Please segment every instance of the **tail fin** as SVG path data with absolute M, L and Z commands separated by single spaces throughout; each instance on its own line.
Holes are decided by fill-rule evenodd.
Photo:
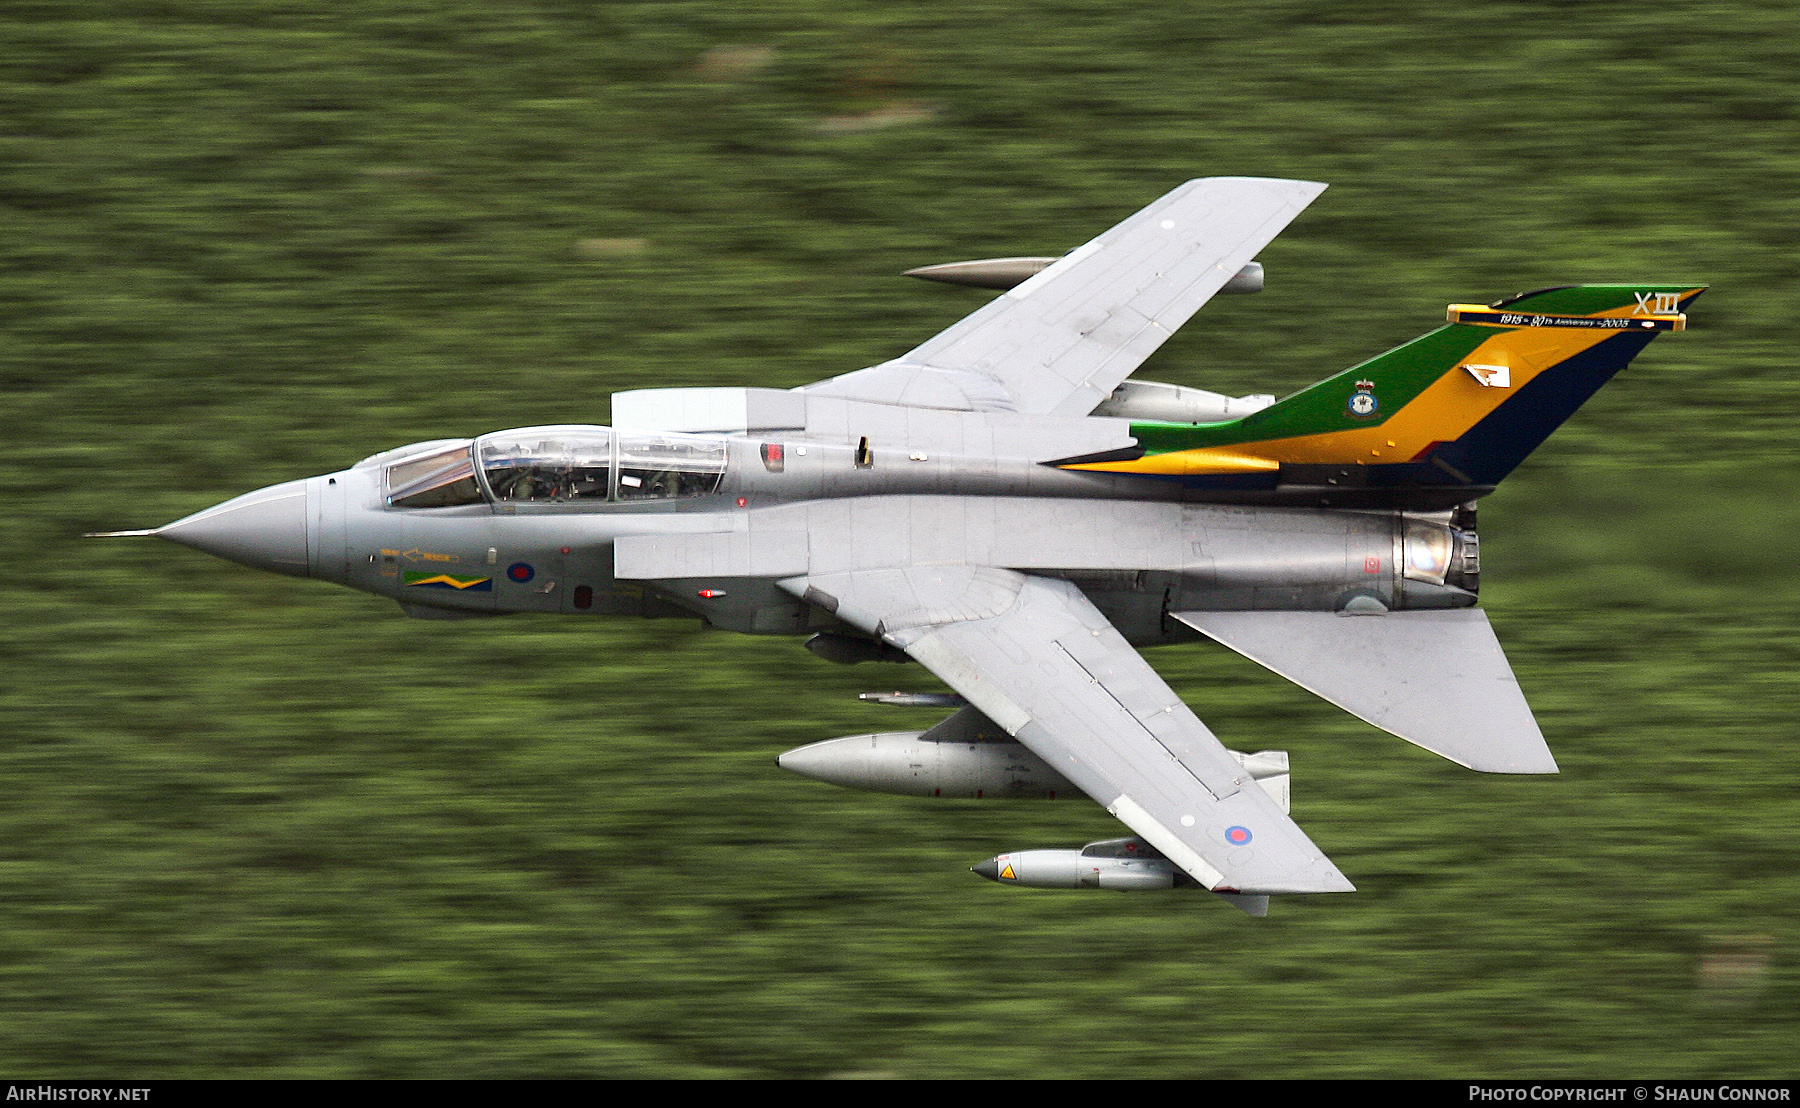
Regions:
M 1236 421 L 1207 424 L 1133 423 L 1132 432 L 1146 453 L 1141 459 L 1071 467 L 1186 477 L 1243 480 L 1279 469 L 1281 483 L 1305 483 L 1309 467 L 1356 468 L 1357 483 L 1370 487 L 1461 486 L 1483 491 L 1498 483 L 1661 331 L 1685 329 L 1685 309 L 1704 285 L 1568 285 L 1527 293 L 1489 305 L 1451 305 L 1446 325 Z

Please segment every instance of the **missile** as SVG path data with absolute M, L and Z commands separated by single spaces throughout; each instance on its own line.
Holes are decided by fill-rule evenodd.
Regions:
M 1028 749 L 994 726 L 985 738 L 979 725 L 965 714 L 981 715 L 974 709 L 966 707 L 931 731 L 877 733 L 832 739 L 788 751 L 778 756 L 777 765 L 793 773 L 843 787 L 901 795 L 975 799 L 1055 799 L 1081 796 L 1080 790 Z M 932 732 L 955 737 L 931 739 Z M 945 725 L 958 721 L 953 729 Z
M 912 693 L 895 691 L 897 692 L 867 692 L 858 694 L 858 699 L 867 702 L 912 707 L 964 707 L 968 702 L 959 695 L 944 693 Z
M 978 288 L 1011 289 L 1046 269 L 1060 259 L 1055 257 L 1009 257 L 977 260 L 920 267 L 905 271 L 904 275 L 921 279 Z M 1225 283 L 1219 293 L 1254 293 L 1264 289 L 1264 268 L 1259 262 L 1250 262 Z
M 1038 849 L 1002 854 L 971 867 L 972 872 L 1001 884 L 1038 888 L 1097 888 L 1129 891 L 1170 888 L 1195 882 L 1155 850 L 1137 840 L 1117 840 L 1117 856 L 1088 852 L 1115 844 L 1095 842 L 1082 850 Z
M 1080 850 L 1038 849 L 1001 854 L 970 867 L 973 873 L 1000 884 L 1049 889 L 1097 888 L 1124 891 L 1158 890 L 1179 887 L 1198 887 L 1198 883 L 1143 840 L 1134 837 L 1090 843 Z M 1255 917 L 1267 916 L 1269 897 L 1262 894 L 1243 894 L 1226 888 L 1213 891 L 1233 906 Z
M 1077 786 L 972 706 L 965 706 L 929 730 L 863 734 L 830 739 L 789 750 L 778 757 L 778 766 L 793 773 L 843 787 L 901 795 L 972 799 L 1056 799 L 1082 796 Z M 1286 812 L 1289 805 L 1289 767 L 1286 751 L 1262 751 L 1251 754 L 1228 751 Z M 905 705 L 961 703 L 953 694 L 862 694 L 862 699 Z

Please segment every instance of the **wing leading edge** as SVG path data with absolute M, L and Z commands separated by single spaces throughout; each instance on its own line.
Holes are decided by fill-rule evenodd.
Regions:
M 930 566 L 856 571 L 784 579 L 781 587 L 900 647 L 1207 888 L 1253 894 L 1353 891 L 1353 887 L 1077 588 L 1067 582 L 986 567 Z
M 1191 180 L 896 360 L 804 387 L 809 393 L 897 405 L 1085 417 L 1327 187 L 1323 184 L 1296 180 L 1222 177 Z

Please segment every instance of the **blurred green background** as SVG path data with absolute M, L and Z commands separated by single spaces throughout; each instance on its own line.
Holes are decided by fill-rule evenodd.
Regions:
M 1137 1077 L 1792 1076 L 1799 1029 L 1800 793 L 1794 330 L 1800 221 L 1800 29 L 1788 2 L 1232 2 L 780 0 L 755 5 L 557 0 L 11 0 L 0 13 L 0 289 L 7 630 L 0 774 L 0 1071 L 31 1077 Z M 1445 306 L 1573 280 L 1710 282 L 1687 334 L 1661 339 L 1482 506 L 1485 601 L 1565 772 L 1548 780 L 1478 776 L 1382 734 L 1223 650 L 1166 648 L 1147 655 L 1231 747 L 1293 752 L 1295 815 L 1362 891 L 1282 901 L 1260 922 L 1202 896 L 1034 892 L 987 885 L 965 867 L 1002 849 L 1075 845 L 1119 831 L 1094 804 L 937 803 L 839 791 L 776 770 L 780 750 L 833 735 L 928 725 L 938 713 L 861 706 L 859 690 L 937 687 L 918 667 L 832 667 L 785 639 L 744 638 L 668 622 L 521 617 L 471 625 L 413 622 L 374 597 L 249 571 L 162 543 L 81 541 L 83 530 L 153 526 L 260 485 L 335 469 L 397 443 L 552 421 L 604 422 L 612 390 L 711 383 L 792 386 L 887 359 L 980 304 L 982 295 L 898 278 L 916 264 L 1068 250 L 1182 180 L 1199 175 L 1301 176 L 1334 186 L 1268 250 L 1269 292 L 1215 301 L 1142 374 L 1229 392 L 1289 392 L 1436 325 Z

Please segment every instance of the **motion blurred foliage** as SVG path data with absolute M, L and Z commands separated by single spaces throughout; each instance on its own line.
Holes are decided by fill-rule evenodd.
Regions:
M 1800 199 L 1792 6 L 1751 0 L 1351 5 L 1320 0 L 695 3 L 558 0 L 16 0 L 0 10 L 0 273 L 9 631 L 0 772 L 0 1069 L 32 1077 L 1325 1076 L 1791 1076 L 1796 1026 L 1797 746 L 1793 328 Z M 1067 250 L 1186 177 L 1303 176 L 1334 185 L 1266 254 L 1270 291 L 1213 303 L 1144 376 L 1235 392 L 1292 390 L 1433 326 L 1445 305 L 1580 279 L 1710 282 L 1690 333 L 1660 341 L 1482 507 L 1488 604 L 1565 772 L 1548 781 L 1477 776 L 1378 733 L 1234 656 L 1182 647 L 1151 658 L 1231 746 L 1294 752 L 1296 815 L 1362 891 L 1282 903 L 1256 922 L 1202 896 L 1032 893 L 983 885 L 963 867 L 1004 848 L 1077 844 L 1118 832 L 1095 805 L 936 804 L 840 791 L 778 773 L 774 753 L 825 736 L 929 724 L 930 712 L 864 708 L 852 694 L 884 684 L 933 688 L 918 668 L 833 668 L 785 641 L 696 632 L 691 625 L 517 618 L 472 626 L 407 621 L 371 598 L 248 571 L 157 543 L 82 543 L 83 530 L 156 525 L 243 491 L 411 441 L 549 421 L 605 421 L 610 391 L 681 384 L 795 385 L 886 359 L 981 303 L 978 295 L 897 279 L 915 264 Z

